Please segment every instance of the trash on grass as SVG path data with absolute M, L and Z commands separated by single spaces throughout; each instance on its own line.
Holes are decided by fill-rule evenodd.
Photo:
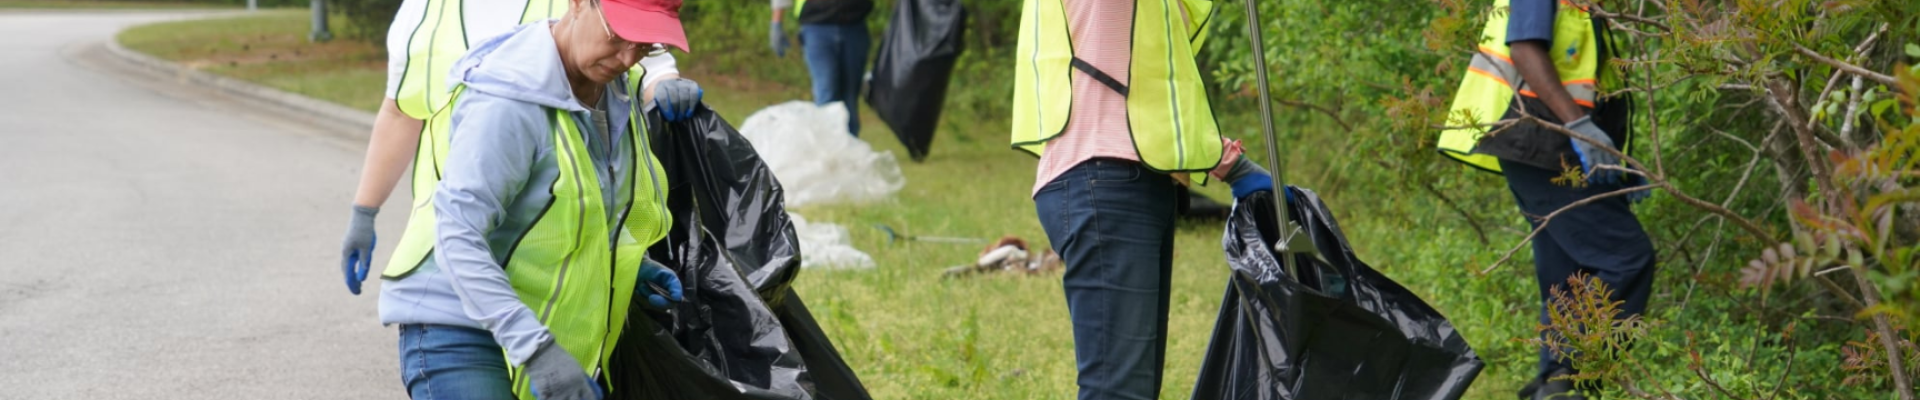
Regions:
M 748 139 L 785 188 L 785 202 L 788 207 L 832 203 L 863 203 L 887 198 L 905 185 L 904 178 L 892 152 L 876 152 L 871 145 L 850 135 L 846 129 L 847 113 L 839 102 L 818 106 L 808 102 L 792 101 L 765 108 L 750 115 L 740 127 L 739 132 Z
M 945 270 L 943 278 L 961 278 L 990 273 L 1014 273 L 1028 275 L 1044 274 L 1060 271 L 1065 266 L 1060 257 L 1050 249 L 1042 249 L 1038 254 L 1034 254 L 1025 240 L 1014 236 L 1007 236 L 985 248 L 973 264 L 953 267 Z
M 872 269 L 876 264 L 871 256 L 851 246 L 848 230 L 840 225 L 828 223 L 810 223 L 798 214 L 789 213 L 800 242 L 802 258 L 801 266 L 805 268 L 852 269 Z

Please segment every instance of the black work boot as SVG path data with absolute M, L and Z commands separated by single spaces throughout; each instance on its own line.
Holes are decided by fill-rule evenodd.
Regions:
M 1517 394 L 1519 400 L 1532 400 L 1545 378 L 1536 374 L 1536 377 L 1530 381 L 1519 390 Z
M 1565 368 L 1561 368 L 1550 372 L 1539 384 L 1531 400 L 1588 400 L 1591 389 L 1590 385 L 1578 384 L 1573 380 L 1567 378 L 1576 372 Z

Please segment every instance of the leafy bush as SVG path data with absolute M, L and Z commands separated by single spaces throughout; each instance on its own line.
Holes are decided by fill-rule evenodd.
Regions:
M 1625 72 L 1642 107 L 1634 121 L 1640 142 L 1632 161 L 1663 194 L 1637 208 L 1642 219 L 1662 256 L 1653 309 L 1632 332 L 1644 357 L 1617 359 L 1582 351 L 1585 364 L 1612 366 L 1589 376 L 1619 383 L 1636 397 L 1824 398 L 1912 397 L 1911 330 L 1916 244 L 1920 239 L 1913 186 L 1920 183 L 1910 131 L 1914 86 L 1877 71 L 1902 70 L 1903 44 L 1914 42 L 1918 3 L 1907 1 L 1714 2 L 1646 0 L 1571 2 L 1613 17 L 1614 33 L 1627 40 L 1627 54 L 1610 66 Z M 1445 108 L 1487 17 L 1491 0 L 1378 1 L 1263 1 L 1262 28 L 1281 119 L 1297 126 L 1338 125 L 1340 136 L 1334 158 L 1343 169 L 1329 175 L 1336 198 L 1361 204 L 1342 209 L 1381 213 L 1432 210 L 1397 216 L 1361 216 L 1363 230 L 1392 218 L 1451 249 L 1389 244 L 1394 252 L 1369 254 L 1386 265 L 1412 265 L 1411 270 L 1389 271 L 1447 311 L 1490 360 L 1489 379 L 1510 381 L 1531 371 L 1529 345 L 1501 345 L 1488 340 L 1527 340 L 1534 329 L 1512 329 L 1512 317 L 1481 314 L 1498 308 L 1527 316 L 1539 302 L 1523 288 L 1474 283 L 1482 280 L 1525 281 L 1512 276 L 1525 240 L 1499 181 L 1436 156 L 1431 143 L 1446 121 Z M 1226 11 L 1206 54 L 1223 94 L 1248 93 L 1252 69 L 1241 16 Z M 1438 202 L 1373 195 L 1413 188 Z M 1284 142 L 1313 144 L 1296 130 Z M 1453 238 L 1473 231 L 1480 247 Z M 1469 265 L 1483 277 L 1458 273 Z M 1490 243 L 1508 250 L 1489 254 Z
M 1914 205 L 1920 174 L 1915 170 L 1919 83 L 1902 63 L 1920 63 L 1920 2 L 1901 0 L 1721 2 L 1682 0 L 1576 1 L 1612 16 L 1616 34 L 1628 43 L 1624 57 L 1611 66 L 1627 73 L 1638 101 L 1634 162 L 1661 193 L 1635 208 L 1658 248 L 1660 261 L 1651 311 L 1632 325 L 1613 326 L 1635 345 L 1616 358 L 1589 358 L 1591 378 L 1607 380 L 1626 397 L 1676 398 L 1912 398 L 1911 382 L 1920 361 L 1912 321 L 1920 301 L 1920 212 Z M 1488 362 L 1476 394 L 1517 387 L 1535 371 L 1538 297 L 1524 244 L 1529 228 L 1500 179 L 1439 157 L 1432 144 L 1488 13 L 1492 0 L 1353 1 L 1262 0 L 1260 15 L 1287 181 L 1317 189 L 1333 204 L 1362 257 L 1445 312 Z M 996 126 L 1006 122 L 1019 1 L 970 1 L 969 46 L 956 71 L 956 84 L 948 95 L 946 120 Z M 1242 2 L 1220 2 L 1202 61 L 1225 134 L 1248 140 L 1250 154 L 1264 160 Z M 700 55 L 702 74 L 743 74 L 774 81 L 806 82 L 804 68 L 764 66 L 765 37 L 758 33 L 697 38 L 705 49 L 741 49 Z M 688 22 L 762 32 L 767 10 L 761 2 L 694 2 L 687 5 Z M 998 133 L 958 131 L 965 141 L 1004 141 Z M 1556 300 L 1567 305 L 1604 288 L 1587 287 Z M 887 1 L 870 21 L 876 33 L 885 26 Z M 1608 336 L 1584 336 L 1587 345 L 1618 343 Z M 1583 351 L 1581 357 L 1603 357 L 1607 351 Z
M 402 2 L 401 0 L 329 0 L 328 7 L 329 14 L 342 18 L 344 23 L 335 23 L 334 26 L 343 26 L 344 37 L 377 45 L 384 45 L 388 30 Z

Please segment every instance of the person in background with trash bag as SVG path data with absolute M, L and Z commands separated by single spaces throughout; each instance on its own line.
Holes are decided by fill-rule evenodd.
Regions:
M 568 9 L 566 0 L 407 0 L 403 1 L 388 32 L 388 72 L 385 97 L 375 119 L 360 180 L 351 208 L 350 223 L 341 247 L 342 267 L 349 292 L 358 296 L 362 282 L 368 277 L 376 245 L 375 218 L 410 162 L 415 167 L 415 204 L 429 202 L 431 176 L 438 168 L 429 157 L 415 157 L 415 152 L 431 153 L 432 148 L 421 148 L 423 135 L 444 135 L 450 113 L 440 113 L 450 102 L 450 89 L 446 81 L 451 65 L 467 51 L 468 44 L 503 34 L 518 25 L 558 17 Z M 643 101 L 650 107 L 662 107 L 664 117 L 677 120 L 691 114 L 704 93 L 694 81 L 680 77 L 674 56 L 658 47 L 639 63 L 645 70 Z M 431 209 L 416 207 L 415 217 L 430 217 Z M 437 115 L 436 130 L 426 130 L 430 118 Z M 418 263 L 423 254 L 398 263 Z M 445 145 L 444 136 L 426 142 Z
M 402 379 L 415 399 L 598 399 L 604 391 L 605 367 L 617 345 L 636 293 L 647 307 L 662 308 L 683 298 L 680 282 L 675 273 L 643 257 L 648 247 L 666 234 L 672 220 L 663 200 L 667 184 L 649 147 L 637 100 L 641 76 L 630 69 L 657 44 L 688 50 L 678 18 L 680 0 L 573 0 L 562 18 L 523 25 L 480 43 L 454 64 L 450 136 L 441 178 L 432 196 L 434 240 L 425 244 L 404 239 L 397 255 L 432 251 L 428 261 L 388 268 L 381 302 L 381 322 L 401 325 Z
M 1033 194 L 1038 216 L 1053 246 L 1066 263 L 1063 285 L 1073 327 L 1080 399 L 1153 399 L 1159 395 L 1164 357 L 1177 199 L 1191 174 L 1227 180 L 1237 199 L 1275 187 L 1267 171 L 1242 156 L 1238 142 L 1221 138 L 1194 57 L 1205 39 L 1205 25 L 1212 13 L 1211 3 L 1180 0 L 1026 0 L 1022 12 L 1013 103 L 1013 147 L 1040 157 Z
M 814 101 L 818 106 L 840 101 L 846 107 L 848 132 L 857 137 L 860 132 L 858 103 L 871 44 L 871 35 L 865 22 L 874 7 L 871 0 L 771 0 L 773 10 L 770 31 L 771 47 L 777 56 L 783 57 L 790 44 L 783 28 L 784 16 L 790 7 L 801 26 L 799 34 L 811 78 Z
M 1552 0 L 1497 0 L 1483 37 L 1449 114 L 1476 116 L 1475 125 L 1485 126 L 1517 118 L 1513 125 L 1492 136 L 1479 127 L 1444 130 L 1438 146 L 1444 155 L 1482 169 L 1503 174 L 1523 215 L 1538 229 L 1545 221 L 1537 220 L 1575 202 L 1644 183 L 1644 177 L 1623 167 L 1618 155 L 1628 142 L 1631 102 L 1625 95 L 1602 97 L 1623 86 L 1614 69 L 1606 67 L 1613 45 L 1604 21 L 1583 8 Z M 1655 252 L 1651 241 L 1631 209 L 1631 203 L 1649 194 L 1643 190 L 1624 197 L 1606 198 L 1561 212 L 1531 242 L 1542 305 L 1539 322 L 1547 324 L 1552 289 L 1564 287 L 1571 276 L 1596 276 L 1614 294 L 1610 300 L 1621 302 L 1619 319 L 1645 313 L 1655 273 Z M 1523 399 L 1581 399 L 1594 393 L 1592 383 L 1570 381 L 1579 370 L 1569 359 L 1543 346 L 1536 376 L 1518 394 Z M 1586 182 L 1554 183 L 1565 169 L 1578 165 Z M 1550 331 L 1542 333 L 1544 340 L 1560 340 Z

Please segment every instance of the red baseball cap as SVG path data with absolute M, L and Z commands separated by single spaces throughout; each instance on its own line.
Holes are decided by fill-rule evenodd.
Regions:
M 601 0 L 604 14 L 609 25 L 615 34 L 628 41 L 638 43 L 656 43 L 674 47 L 684 51 L 690 51 L 684 30 L 679 19 L 679 11 L 682 5 L 682 0 Z

